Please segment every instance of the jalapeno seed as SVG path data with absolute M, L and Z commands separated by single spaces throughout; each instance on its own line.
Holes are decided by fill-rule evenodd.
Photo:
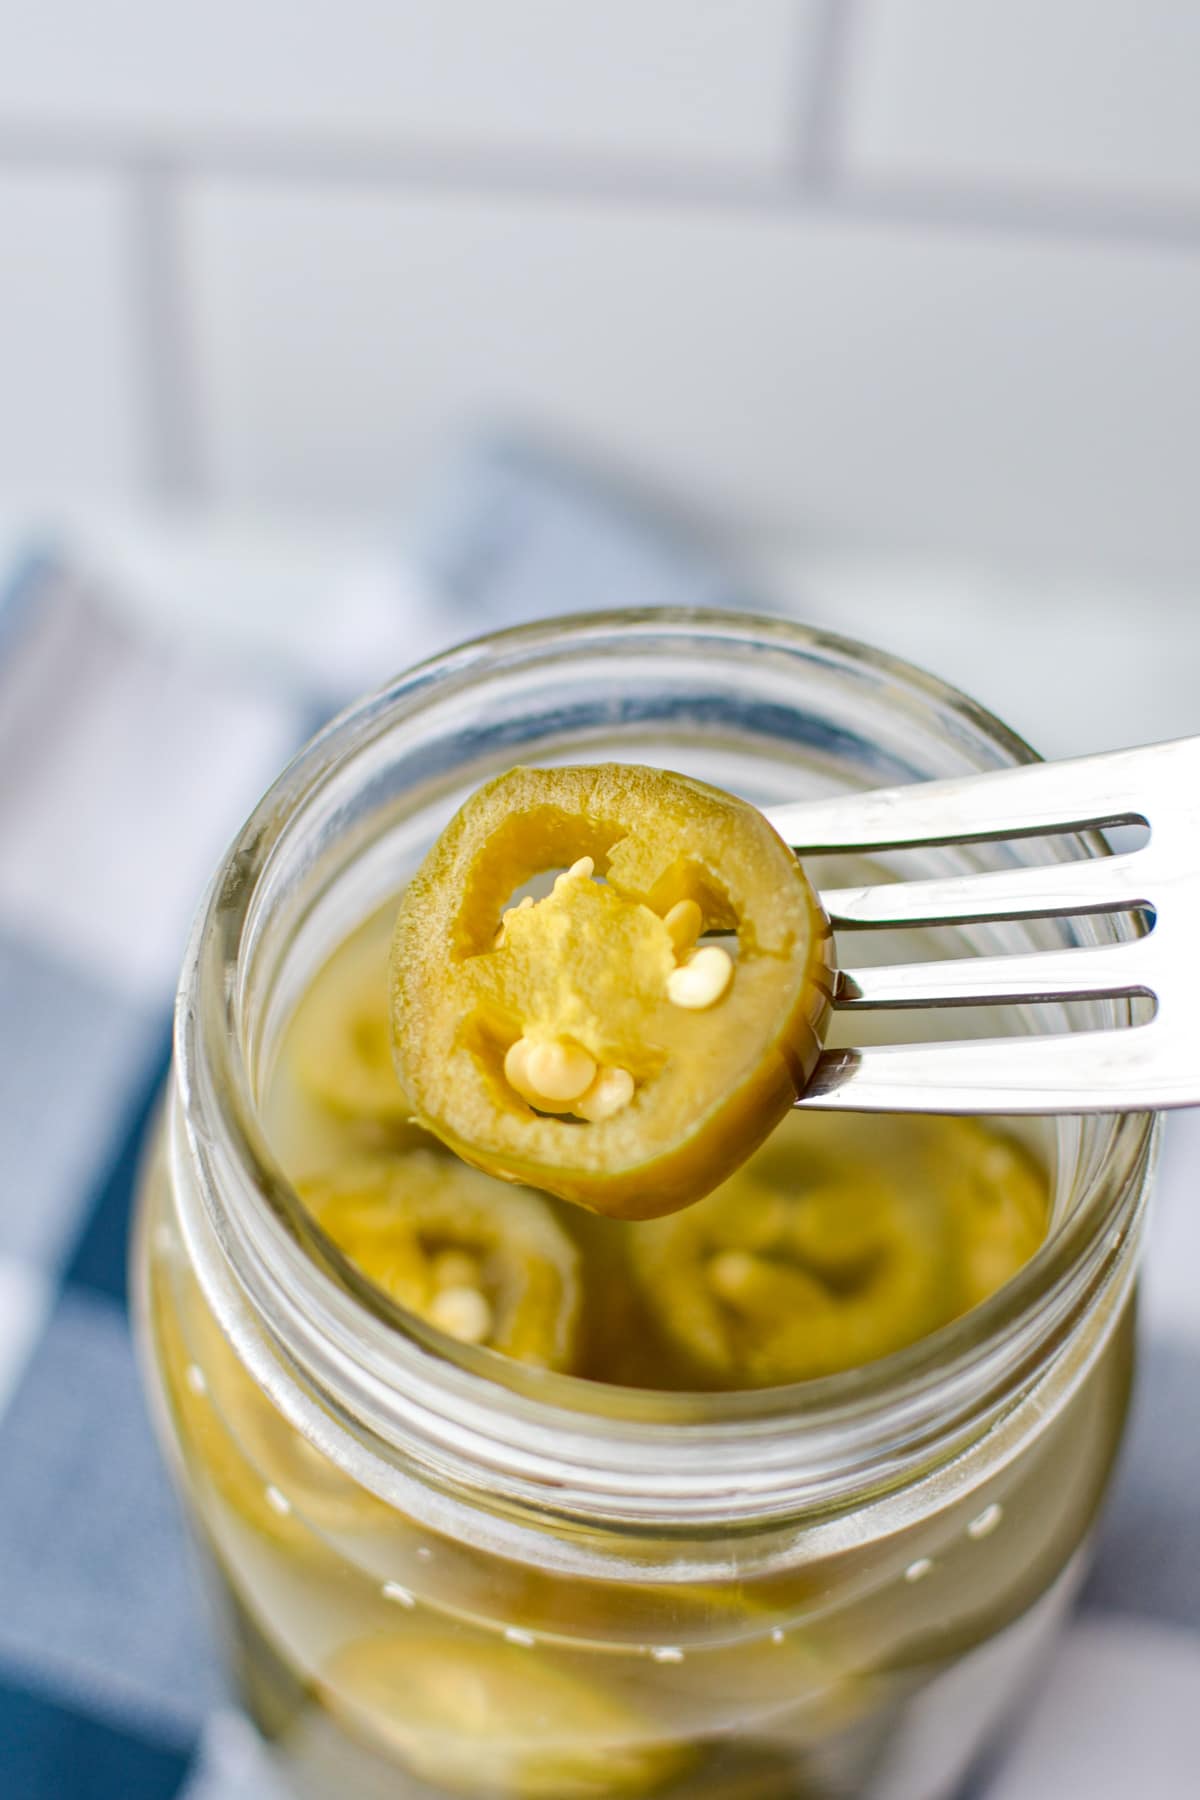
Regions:
M 464 1342 L 479 1344 L 486 1343 L 491 1336 L 494 1323 L 492 1310 L 483 1294 L 473 1286 L 455 1285 L 443 1288 L 434 1296 L 429 1308 L 430 1321 L 451 1336 Z
M 703 913 L 698 903 L 694 899 L 688 898 L 674 904 L 664 916 L 664 922 L 677 955 L 693 947 L 700 935 L 703 925 Z
M 589 879 L 593 876 L 595 867 L 594 859 L 590 856 L 585 856 L 576 860 L 565 872 L 557 877 L 554 883 L 554 892 L 562 892 L 564 887 L 572 881 Z
M 504 1072 L 509 1084 L 532 1104 L 546 1110 L 556 1110 L 581 1098 L 592 1085 L 597 1073 L 597 1063 L 586 1051 L 559 1040 L 544 1041 L 523 1036 L 511 1046 L 505 1057 Z
M 468 1252 L 460 1249 L 449 1249 L 439 1253 L 433 1260 L 432 1271 L 434 1279 L 439 1287 L 477 1287 L 482 1273 L 478 1260 Z
M 502 915 L 501 922 L 494 936 L 492 947 L 497 950 L 502 947 L 506 938 L 506 927 L 510 918 L 518 912 L 528 909 L 534 905 L 533 895 L 525 895 L 517 906 L 506 909 Z
M 635 1084 L 632 1074 L 623 1067 L 600 1068 L 591 1086 L 572 1109 L 582 1118 L 590 1123 L 598 1123 L 613 1117 L 627 1106 L 634 1096 Z
M 670 973 L 667 979 L 667 996 L 672 1005 L 691 1010 L 705 1010 L 717 1003 L 728 988 L 734 973 L 732 957 L 718 945 L 706 945 L 697 950 L 688 961 Z

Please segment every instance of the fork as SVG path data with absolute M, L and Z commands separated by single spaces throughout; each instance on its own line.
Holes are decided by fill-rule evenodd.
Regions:
M 798 1105 L 819 1109 L 1028 1114 L 1127 1111 L 1200 1105 L 1200 736 L 1126 750 L 770 807 L 765 816 L 800 856 L 976 844 L 1134 824 L 1149 827 L 1149 840 L 1137 850 L 1076 860 L 822 891 L 821 901 L 836 931 L 1134 913 L 1134 930 L 1119 941 L 1023 952 L 838 970 L 833 1005 L 849 1014 L 875 1009 L 1146 997 L 1155 1007 L 1149 1022 L 1111 1028 L 826 1050 Z

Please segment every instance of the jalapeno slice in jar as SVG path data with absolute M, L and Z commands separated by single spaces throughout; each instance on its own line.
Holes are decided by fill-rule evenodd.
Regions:
M 422 1150 L 361 1158 L 323 1177 L 300 1182 L 297 1189 L 318 1222 L 362 1272 L 399 1303 L 449 1334 L 536 1366 L 569 1371 L 575 1359 L 581 1293 L 578 1252 L 542 1195 L 495 1181 L 440 1150 Z
M 291 1035 L 296 1071 L 302 1086 L 318 1101 L 343 1118 L 368 1120 L 392 1126 L 404 1124 L 411 1110 L 396 1074 L 392 1053 L 387 986 L 387 951 L 372 935 L 349 940 L 317 976 L 297 1009 Z
M 329 1555 L 321 1534 L 380 1530 L 390 1525 L 394 1517 L 381 1500 L 358 1486 L 287 1421 L 250 1376 L 213 1317 L 193 1277 L 188 1276 L 175 1294 L 156 1287 L 153 1298 L 153 1320 L 159 1336 L 166 1387 L 186 1449 L 224 1500 L 244 1522 L 287 1551 L 308 1559 Z
M 608 1693 L 601 1681 L 570 1672 L 537 1650 L 440 1633 L 412 1632 L 361 1640 L 344 1648 L 326 1669 L 318 1688 L 327 1706 L 363 1737 L 398 1755 L 419 1778 L 461 1794 L 502 1800 L 590 1800 L 648 1792 L 681 1771 L 691 1758 L 686 1746 L 657 1741 L 650 1721 L 622 1697 Z
M 431 851 L 401 901 L 392 947 L 393 1033 L 397 1070 L 419 1120 L 466 1160 L 509 1181 L 524 1181 L 612 1217 L 649 1218 L 673 1211 L 712 1189 L 767 1136 L 811 1075 L 828 1015 L 832 982 L 829 931 L 817 899 L 792 851 L 750 804 L 684 776 L 641 766 L 597 765 L 554 769 L 515 769 L 481 789 L 463 806 Z M 561 870 L 545 897 L 513 899 L 534 877 Z
M 1046 1228 L 1046 1183 L 1035 1163 L 1014 1144 L 966 1119 L 810 1115 L 785 1120 L 767 1145 L 718 1190 L 683 1215 L 643 1225 L 632 1237 L 631 1262 L 659 1331 L 692 1368 L 698 1385 L 729 1387 L 781 1384 L 834 1373 L 884 1356 L 959 1316 L 1010 1277 L 1032 1255 Z

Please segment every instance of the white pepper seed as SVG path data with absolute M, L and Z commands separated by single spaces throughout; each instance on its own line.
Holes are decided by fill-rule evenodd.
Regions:
M 633 1097 L 635 1086 L 633 1076 L 626 1069 L 615 1067 L 600 1068 L 588 1091 L 573 1105 L 573 1110 L 578 1116 L 591 1123 L 600 1123 L 614 1116 L 625 1108 Z
M 679 954 L 689 949 L 696 943 L 703 925 L 703 915 L 699 904 L 693 899 L 688 898 L 678 902 L 669 909 L 664 918 L 664 923 L 675 950 Z
M 477 1344 L 484 1343 L 490 1335 L 493 1327 L 492 1310 L 486 1298 L 478 1289 L 468 1286 L 450 1286 L 442 1289 L 434 1298 L 429 1309 L 430 1322 L 460 1341 Z
M 576 861 L 562 874 L 557 877 L 554 883 L 554 890 L 557 894 L 562 891 L 566 885 L 573 881 L 590 879 L 593 875 L 595 866 L 593 857 L 585 856 Z
M 578 1100 L 593 1083 L 597 1066 L 593 1058 L 582 1048 L 557 1040 L 544 1041 L 523 1036 L 511 1046 L 505 1057 L 504 1072 L 509 1084 L 531 1104 L 553 1110 Z
M 694 952 L 687 962 L 669 974 L 667 980 L 667 997 L 672 1004 L 690 1010 L 704 1010 L 713 1005 L 723 996 L 733 976 L 733 962 L 727 952 L 717 945 L 706 945 Z
M 473 1287 L 479 1282 L 480 1270 L 478 1260 L 468 1252 L 460 1249 L 447 1249 L 438 1253 L 432 1261 L 431 1272 L 438 1288 L 463 1287 Z
M 596 1062 L 586 1051 L 576 1046 L 556 1040 L 547 1042 L 535 1042 L 526 1055 L 525 1066 L 528 1081 L 535 1092 L 552 1102 L 571 1102 L 582 1096 L 590 1086 L 596 1075 Z

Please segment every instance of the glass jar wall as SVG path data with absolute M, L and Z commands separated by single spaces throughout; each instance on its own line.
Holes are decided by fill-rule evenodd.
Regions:
M 513 763 L 615 759 L 673 766 L 761 802 L 1002 765 L 1030 754 L 1001 725 L 927 677 L 856 647 L 775 622 L 720 615 L 613 615 L 530 628 L 456 651 L 367 702 L 323 733 L 268 794 L 218 874 L 184 964 L 174 1080 L 144 1187 L 135 1255 L 148 1378 L 157 1416 L 204 1555 L 233 1679 L 297 1795 L 573 1797 L 651 1793 L 771 1800 L 940 1800 L 1017 1703 L 1070 1600 L 1122 1430 L 1131 1364 L 1133 1274 L 1155 1134 L 1147 1118 L 1043 1121 L 1023 1134 L 1051 1177 L 1054 1216 L 1047 1244 L 1011 1283 L 962 1319 L 867 1367 L 784 1388 L 721 1394 L 622 1389 L 528 1368 L 449 1339 L 391 1304 L 313 1224 L 279 1166 L 261 1112 L 287 1019 L 330 952 L 395 893 L 464 794 Z M 1098 940 L 1124 928 L 1091 922 L 976 928 L 972 948 Z M 925 853 L 922 870 L 1103 852 L 1078 841 Z M 1120 1008 L 1098 1004 L 954 1021 L 975 1032 L 1113 1022 Z

